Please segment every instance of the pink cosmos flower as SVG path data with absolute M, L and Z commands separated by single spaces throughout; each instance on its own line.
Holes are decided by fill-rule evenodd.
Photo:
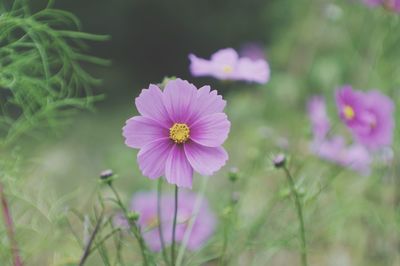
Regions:
M 157 196 L 156 192 L 142 192 L 136 193 L 132 199 L 130 209 L 140 214 L 138 224 L 142 230 L 144 239 L 151 250 L 158 252 L 162 249 L 161 241 L 158 227 L 161 222 L 164 242 L 166 246 L 172 244 L 172 232 L 174 208 L 174 196 L 171 194 L 166 194 L 161 197 L 161 219 L 158 219 L 157 206 Z M 215 230 L 217 222 L 215 216 L 209 207 L 207 201 L 203 198 L 187 244 L 187 248 L 192 251 L 200 249 L 211 236 Z M 175 238 L 177 243 L 182 242 L 190 220 L 193 216 L 197 195 L 186 191 L 181 191 L 178 198 L 177 222 Z M 114 219 L 114 224 L 123 228 L 128 228 L 126 221 L 117 216 L 117 219 Z
M 329 137 L 327 133 L 331 130 L 330 121 L 326 111 L 326 106 L 324 98 L 320 96 L 313 96 L 308 103 L 308 113 L 312 124 L 313 138 L 310 148 L 312 152 L 321 158 L 334 163 L 351 169 L 363 175 L 368 175 L 370 172 L 370 165 L 372 162 L 371 156 L 368 150 L 363 146 L 356 143 L 349 146 L 346 143 L 343 137 L 339 136 L 335 136 Z
M 270 74 L 269 64 L 263 59 L 254 60 L 246 57 L 239 58 L 238 52 L 231 48 L 225 48 L 227 49 L 222 49 L 216 52 L 212 55 L 210 60 L 203 59 L 192 54 L 188 55 L 191 62 L 190 69 L 193 76 L 211 76 L 221 80 L 241 80 L 263 84 L 268 82 Z
M 137 156 L 139 167 L 144 175 L 153 180 L 163 175 L 169 183 L 182 187 L 192 188 L 193 171 L 209 176 L 221 168 L 227 161 L 228 155 L 222 145 L 227 138 L 230 128 L 230 123 L 226 115 L 223 111 L 226 103 L 215 90 L 211 91 L 210 86 L 205 86 L 198 89 L 193 85 L 181 79 L 168 81 L 163 92 L 155 85 L 150 85 L 148 89 L 143 89 L 140 95 L 136 98 L 135 103 L 140 115 L 127 120 L 123 130 L 126 145 L 140 150 Z
M 350 86 L 346 86 L 336 91 L 336 101 L 340 117 L 348 127 L 358 142 L 370 149 L 375 150 L 392 144 L 394 125 L 394 105 L 391 99 L 380 92 L 375 90 L 367 92 L 355 91 L 354 92 Z

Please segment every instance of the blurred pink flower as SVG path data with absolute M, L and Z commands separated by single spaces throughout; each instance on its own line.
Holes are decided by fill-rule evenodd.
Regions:
M 212 55 L 210 60 L 203 59 L 192 54 L 188 55 L 191 62 L 190 66 L 190 70 L 193 76 L 210 76 L 222 80 L 241 80 L 263 84 L 268 82 L 270 74 L 269 66 L 265 59 L 259 59 L 255 60 L 245 57 L 240 58 L 235 50 L 231 48 L 225 48 L 227 49 L 222 49 L 216 52 Z
M 253 60 L 264 59 L 265 61 L 265 54 L 264 47 L 260 44 L 256 42 L 248 42 L 250 43 L 245 43 L 241 48 L 239 53 L 241 57 L 245 57 L 250 59 Z
M 372 162 L 371 156 L 368 150 L 363 146 L 358 144 L 354 144 L 347 146 L 343 137 L 339 136 L 328 136 L 328 132 L 331 130 L 329 117 L 327 116 L 325 100 L 320 96 L 313 96 L 308 103 L 308 114 L 312 124 L 313 140 L 310 147 L 311 151 L 318 156 L 323 159 L 351 169 L 363 175 L 368 175 L 370 172 L 370 165 Z
M 372 90 L 367 92 L 355 91 L 354 92 L 350 86 L 346 86 L 336 91 L 336 98 L 339 114 L 341 118 L 345 123 L 357 141 L 368 148 L 374 150 L 388 146 L 392 144 L 394 125 L 394 105 L 392 100 L 377 90 Z
M 355 171 L 362 175 L 370 175 L 370 164 L 372 163 L 372 159 L 370 154 L 368 150 L 363 146 L 358 144 L 354 144 L 347 146 L 343 137 L 339 136 L 335 136 L 322 140 L 314 140 L 311 145 L 312 152 L 321 158 L 332 162 L 344 167 L 346 167 Z
M 138 224 L 142 230 L 144 240 L 151 250 L 159 252 L 162 247 L 158 227 L 160 222 L 161 223 L 165 245 L 170 245 L 172 241 L 172 232 L 174 208 L 174 196 L 171 194 L 164 194 L 161 199 L 161 219 L 158 219 L 157 206 L 157 196 L 156 192 L 151 191 L 149 192 L 140 192 L 135 194 L 132 199 L 130 207 L 131 211 L 136 211 L 139 215 Z M 203 198 L 187 244 L 187 248 L 192 251 L 200 249 L 213 234 L 217 223 L 214 213 L 210 209 L 207 201 Z M 196 194 L 181 190 L 178 199 L 177 222 L 175 239 L 178 243 L 182 242 L 190 220 L 195 210 L 194 209 L 197 196 Z M 116 216 L 118 218 L 114 220 L 114 224 L 123 228 L 128 228 L 127 223 L 123 218 Z
M 356 127 L 362 123 L 361 118 L 362 111 L 364 107 L 363 106 L 363 94 L 360 92 L 354 91 L 350 85 L 346 85 L 341 88 L 337 90 L 335 94 L 336 98 L 336 102 L 339 114 L 340 117 L 345 124 L 350 128 Z
M 198 89 L 187 81 L 178 79 L 168 81 L 163 92 L 155 85 L 150 85 L 148 89 L 144 89 L 134 102 L 141 116 L 135 116 L 126 121 L 123 131 L 126 145 L 140 150 L 137 156 L 139 167 L 144 175 L 151 179 L 156 179 L 163 175 L 169 183 L 182 187 L 192 188 L 193 171 L 209 176 L 221 168 L 227 161 L 228 155 L 222 145 L 227 138 L 230 130 L 230 123 L 226 115 L 223 111 L 226 103 L 216 91 L 207 86 Z

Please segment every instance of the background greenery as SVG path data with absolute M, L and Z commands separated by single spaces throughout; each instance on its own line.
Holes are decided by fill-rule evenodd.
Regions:
M 105 99 L 97 103 L 95 112 L 81 112 L 55 136 L 44 128 L 45 141 L 27 137 L 14 145 L 13 153 L 6 153 L 10 158 L 10 199 L 17 228 L 17 238 L 27 265 L 75 265 L 82 253 L 82 249 L 75 239 L 70 227 L 82 238 L 85 231 L 83 224 L 72 214 L 72 210 L 89 215 L 97 199 L 96 192 L 109 193 L 98 186 L 98 173 L 109 167 L 120 176 L 114 183 L 127 203 L 135 191 L 155 188 L 156 184 L 141 175 L 136 162 L 136 152 L 123 144 L 121 129 L 126 119 L 136 113 L 133 102 L 140 89 L 151 83 L 159 83 L 166 76 L 177 76 L 189 80 L 198 86 L 209 84 L 223 93 L 228 102 L 227 112 L 232 123 L 231 133 L 226 145 L 230 158 L 227 166 L 210 179 L 207 195 L 213 208 L 220 218 L 219 230 L 203 251 L 190 255 L 189 266 L 208 261 L 208 265 L 216 265 L 212 258 L 219 255 L 223 239 L 223 227 L 229 230 L 227 255 L 230 265 L 298 265 L 297 223 L 293 205 L 288 196 L 288 188 L 282 173 L 272 168 L 270 161 L 274 154 L 284 151 L 290 158 L 290 167 L 304 195 L 307 236 L 309 244 L 310 265 L 400 265 L 400 185 L 399 130 L 397 126 L 393 145 L 394 161 L 389 164 L 376 164 L 372 176 L 364 177 L 315 158 L 309 151 L 310 127 L 305 110 L 307 99 L 315 93 L 326 96 L 331 117 L 338 121 L 333 102 L 334 89 L 343 84 L 350 84 L 359 89 L 379 88 L 396 102 L 397 114 L 400 107 L 400 65 L 399 34 L 400 24 L 398 16 L 382 8 L 370 9 L 354 0 L 284 0 L 268 1 L 212 0 L 202 1 L 120 0 L 114 1 L 96 0 L 58 0 L 55 7 L 71 11 L 80 18 L 83 31 L 112 35 L 109 41 L 89 44 L 89 54 L 112 60 L 111 67 L 82 64 L 95 76 L 104 81 L 93 93 L 105 95 Z M 236 84 L 189 77 L 187 56 L 190 51 L 205 57 L 224 46 L 238 48 L 252 40 L 264 44 L 272 75 L 269 83 L 262 86 L 242 83 Z M 127 238 L 124 243 L 124 261 L 137 265 L 140 255 L 133 240 Z M 226 175 L 230 167 L 240 168 L 240 180 L 232 186 Z M 9 250 L 3 233 L 0 257 L 5 266 L 9 261 Z M 95 253 L 88 261 L 88 265 L 102 265 L 99 254 Z M 232 192 L 239 192 L 240 198 L 237 206 L 231 206 L 230 200 Z M 33 9 L 40 9 L 44 4 L 39 1 L 31 1 Z M 107 247 L 112 257 L 114 247 L 111 240 Z M 193 190 L 198 190 L 201 177 L 197 177 Z

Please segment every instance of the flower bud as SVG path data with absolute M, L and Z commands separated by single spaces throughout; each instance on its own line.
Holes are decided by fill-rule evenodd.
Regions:
M 105 170 L 100 173 L 100 177 L 101 181 L 107 183 L 107 184 L 111 184 L 113 177 L 114 174 L 112 170 L 110 169 L 106 169 L 108 170 Z
M 278 154 L 273 160 L 273 163 L 276 168 L 280 168 L 285 167 L 286 162 L 286 158 L 284 154 L 280 153 L 282 154 Z
M 132 211 L 133 212 L 128 212 L 127 215 L 128 220 L 132 222 L 135 222 L 139 219 L 140 215 L 139 213 Z
M 239 169 L 235 167 L 234 167 L 230 169 L 228 175 L 229 180 L 232 182 L 234 182 L 238 180 L 239 176 Z

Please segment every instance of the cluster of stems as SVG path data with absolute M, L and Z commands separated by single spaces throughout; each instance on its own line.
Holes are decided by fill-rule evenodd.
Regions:
M 283 165 L 282 168 L 284 171 L 288 181 L 293 199 L 295 203 L 295 207 L 297 212 L 297 216 L 299 223 L 299 229 L 300 247 L 301 266 L 306 266 L 308 265 L 307 258 L 307 247 L 305 233 L 305 229 L 303 213 L 303 209 L 299 194 L 296 188 L 294 180 L 289 170 L 286 165 Z

